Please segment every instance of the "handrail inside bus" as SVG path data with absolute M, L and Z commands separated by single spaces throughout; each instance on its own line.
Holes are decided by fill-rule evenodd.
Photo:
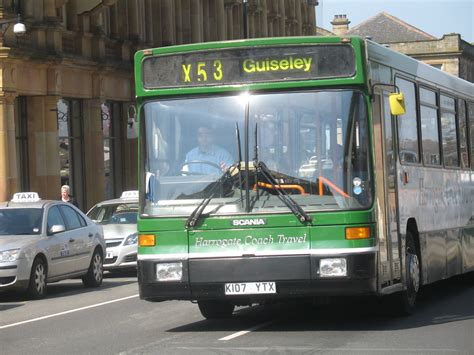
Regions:
M 322 176 L 319 176 L 319 195 L 322 196 L 323 194 L 323 183 L 327 185 L 333 189 L 338 193 L 344 197 L 349 197 L 349 195 L 337 186 L 332 182 L 326 178 Z
M 262 182 L 258 182 L 258 186 L 260 187 L 269 188 L 276 188 L 290 190 L 298 190 L 301 195 L 307 195 L 307 194 L 302 186 L 294 184 L 274 185 L 267 183 Z M 253 188 L 254 191 L 256 191 L 257 184 L 255 184 Z

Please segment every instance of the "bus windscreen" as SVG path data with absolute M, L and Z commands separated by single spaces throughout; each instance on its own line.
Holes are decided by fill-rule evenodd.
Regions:
M 277 47 L 257 47 L 194 52 L 157 56 L 146 58 L 143 62 L 143 75 L 142 79 L 144 87 L 148 89 L 161 88 L 208 86 L 246 84 L 274 81 L 298 81 L 324 78 L 349 77 L 355 75 L 355 58 L 353 48 L 349 45 L 337 44 L 335 45 L 305 45 Z

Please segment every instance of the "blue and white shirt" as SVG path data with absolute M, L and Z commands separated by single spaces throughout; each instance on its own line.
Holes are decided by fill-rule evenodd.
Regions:
M 233 163 L 232 156 L 224 149 L 214 144 L 207 152 L 203 152 L 199 147 L 197 147 L 188 152 L 185 159 L 185 162 L 198 161 L 205 161 L 213 163 L 219 166 L 223 163 L 228 167 Z M 204 174 L 218 174 L 222 173 L 221 169 L 204 163 L 200 164 L 193 164 L 185 165 L 184 168 L 186 171 Z

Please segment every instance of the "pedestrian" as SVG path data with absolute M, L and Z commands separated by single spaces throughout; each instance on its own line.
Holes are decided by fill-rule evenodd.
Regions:
M 72 195 L 70 195 L 70 189 L 69 185 L 63 185 L 61 188 L 61 200 L 64 202 L 68 202 L 72 204 L 77 207 L 78 207 L 77 201 L 76 201 Z

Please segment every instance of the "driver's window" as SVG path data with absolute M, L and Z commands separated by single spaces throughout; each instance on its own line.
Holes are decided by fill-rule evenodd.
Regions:
M 47 230 L 49 231 L 53 225 L 61 225 L 65 226 L 65 223 L 61 214 L 59 210 L 56 206 L 54 206 L 49 209 L 48 213 L 47 224 Z

